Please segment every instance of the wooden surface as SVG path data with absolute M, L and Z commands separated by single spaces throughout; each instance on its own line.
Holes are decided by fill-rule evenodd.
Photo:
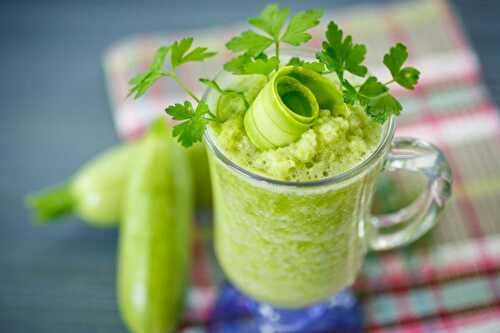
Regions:
M 243 20 L 251 13 L 255 13 L 268 2 L 263 0 L 245 1 L 201 1 L 185 0 L 181 2 L 161 0 L 135 1 L 130 0 L 86 1 L 12 1 L 0 1 L 0 153 L 0 332 L 125 332 L 115 305 L 115 259 L 117 232 L 112 229 L 104 230 L 89 228 L 81 221 L 72 218 L 46 228 L 32 226 L 23 204 L 23 196 L 28 192 L 65 179 L 86 160 L 105 148 L 117 142 L 112 124 L 100 63 L 102 52 L 112 41 L 137 32 L 186 30 Z M 471 42 L 476 49 L 483 67 L 483 75 L 494 101 L 500 103 L 500 1 L 455 0 L 454 4 L 461 15 Z M 295 9 L 314 6 L 343 6 L 353 1 L 282 1 Z

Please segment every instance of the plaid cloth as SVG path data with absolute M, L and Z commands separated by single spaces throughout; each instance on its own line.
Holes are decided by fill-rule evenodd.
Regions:
M 395 251 L 369 254 L 355 287 L 360 296 L 366 317 L 366 331 L 376 333 L 402 332 L 406 333 L 429 332 L 500 332 L 500 156 L 498 148 L 500 141 L 500 124 L 496 110 L 480 80 L 477 58 L 467 42 L 455 15 L 446 2 L 429 0 L 392 5 L 361 7 L 326 13 L 324 23 L 333 17 L 358 41 L 366 43 L 369 51 L 367 61 L 374 73 L 383 77 L 388 75 L 380 65 L 383 53 L 398 40 L 409 46 L 411 57 L 410 62 L 422 70 L 421 82 L 414 92 L 396 91 L 404 107 L 404 115 L 400 117 L 397 134 L 419 137 L 434 143 L 442 149 L 452 166 L 454 178 L 454 194 L 444 215 L 434 230 L 411 246 Z M 159 83 L 152 92 L 139 101 L 125 100 L 129 78 L 146 68 L 156 47 L 181 36 L 194 35 L 199 44 L 220 51 L 222 55 L 205 63 L 181 67 L 180 75 L 195 89 L 201 89 L 191 78 L 212 77 L 229 55 L 222 44 L 244 28 L 244 24 L 169 36 L 144 35 L 130 38 L 114 45 L 105 53 L 104 64 L 118 134 L 125 139 L 139 136 L 150 121 L 159 114 L 164 106 L 184 99 L 180 91 L 168 80 Z M 197 231 L 193 272 L 194 287 L 190 291 L 185 323 L 186 330 L 203 331 L 203 324 L 209 320 L 215 294 L 215 282 L 220 274 L 214 263 L 210 248 L 210 221 L 202 221 Z M 385 200 L 376 200 L 376 210 L 389 210 L 415 195 L 415 186 L 408 182 L 401 182 L 397 176 L 382 178 L 378 193 Z M 325 25 L 314 30 L 310 47 L 319 47 Z

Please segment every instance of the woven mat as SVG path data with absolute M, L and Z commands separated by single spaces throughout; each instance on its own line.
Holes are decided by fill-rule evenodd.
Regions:
M 356 286 L 364 307 L 367 332 L 500 332 L 500 124 L 495 106 L 491 102 L 480 79 L 478 61 L 466 40 L 454 13 L 446 2 L 429 0 L 393 5 L 362 7 L 327 12 L 323 24 L 333 17 L 356 40 L 368 44 L 368 63 L 376 75 L 387 76 L 380 64 L 384 52 L 398 40 L 408 45 L 412 57 L 409 62 L 422 70 L 421 82 L 415 92 L 396 91 L 404 107 L 404 114 L 399 120 L 397 135 L 414 136 L 433 142 L 443 150 L 452 167 L 454 178 L 454 193 L 444 215 L 433 231 L 410 247 L 381 254 L 370 253 Z M 135 36 L 114 45 L 105 53 L 104 64 L 116 128 L 120 136 L 125 139 L 140 136 L 149 122 L 160 114 L 164 106 L 184 99 L 180 91 L 167 79 L 156 86 L 153 91 L 139 101 L 126 100 L 127 82 L 135 74 L 147 68 L 156 47 L 182 36 L 193 35 L 198 44 L 221 51 L 220 56 L 204 64 L 196 64 L 182 67 L 180 75 L 195 89 L 201 89 L 191 78 L 212 77 L 229 55 L 224 49 L 224 42 L 243 29 L 244 24 L 166 36 L 152 35 Z M 203 332 L 203 324 L 209 320 L 215 293 L 214 283 L 217 270 L 206 246 L 210 241 L 210 222 L 199 223 L 193 273 L 194 286 L 190 293 L 185 327 L 196 327 Z M 388 196 L 398 188 L 401 193 L 405 193 L 405 185 L 390 180 L 381 191 Z M 325 26 L 314 30 L 310 47 L 319 47 Z

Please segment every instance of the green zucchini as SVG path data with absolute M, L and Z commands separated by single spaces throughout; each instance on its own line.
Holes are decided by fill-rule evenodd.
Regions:
M 26 200 L 28 206 L 35 211 L 38 221 L 46 222 L 72 214 L 76 215 L 94 225 L 101 226 L 108 226 L 115 225 L 121 220 L 122 202 L 132 163 L 136 158 L 140 142 L 128 144 L 123 144 L 107 150 L 88 162 L 66 183 L 35 194 L 29 195 Z M 197 208 L 211 208 L 211 191 L 208 164 L 205 148 L 202 144 L 198 144 L 188 150 L 188 157 L 192 166 L 194 181 L 196 185 L 195 199 Z
M 182 310 L 189 270 L 190 254 L 190 230 L 193 212 L 191 175 L 186 154 L 180 145 L 171 137 L 163 121 L 155 123 L 148 134 L 138 155 L 129 180 L 125 201 L 124 217 L 120 230 L 118 262 L 118 302 L 123 319 L 133 333 L 162 333 L 172 331 L 175 327 Z
M 27 205 L 35 211 L 39 221 L 45 222 L 72 214 L 76 215 L 94 225 L 102 226 L 115 225 L 120 219 L 122 208 L 123 193 L 130 171 L 130 166 L 136 157 L 140 143 L 119 145 L 100 154 L 95 158 L 87 163 L 66 183 L 27 197 Z

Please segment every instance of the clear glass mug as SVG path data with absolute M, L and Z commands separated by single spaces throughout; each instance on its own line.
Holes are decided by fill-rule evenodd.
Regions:
M 417 139 L 407 138 L 394 138 L 395 118 L 390 118 L 383 127 L 383 133 L 376 149 L 359 165 L 341 174 L 311 182 L 287 182 L 270 179 L 247 170 L 232 162 L 217 146 L 208 129 L 205 134 L 214 196 L 215 248 L 217 258 L 228 279 L 241 291 L 259 302 L 279 308 L 300 309 L 328 299 L 353 283 L 368 250 L 384 250 L 404 245 L 420 237 L 434 225 L 451 193 L 452 180 L 450 167 L 444 156 L 435 146 Z M 396 212 L 382 216 L 373 216 L 370 211 L 375 182 L 382 171 L 389 172 L 397 170 L 407 170 L 421 173 L 427 180 L 427 188 L 412 204 Z

